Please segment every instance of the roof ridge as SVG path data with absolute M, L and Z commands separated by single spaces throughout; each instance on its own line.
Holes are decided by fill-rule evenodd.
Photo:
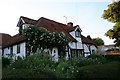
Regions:
M 30 18 L 24 16 L 20 16 L 20 18 L 24 18 L 32 20 L 37 21 L 37 20 Z
M 42 17 L 38 19 L 38 21 L 42 19 L 44 19 L 57 23 L 62 25 L 67 26 L 66 24 L 55 21 L 44 17 Z

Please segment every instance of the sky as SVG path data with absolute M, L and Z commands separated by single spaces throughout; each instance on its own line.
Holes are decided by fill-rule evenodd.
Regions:
M 18 33 L 18 27 L 16 27 L 17 24 L 20 17 L 21 16 L 23 16 L 37 20 L 38 19 L 41 17 L 44 17 L 61 23 L 66 24 L 66 20 L 68 22 L 73 22 L 73 25 L 79 25 L 82 30 L 82 34 L 85 36 L 89 35 L 93 38 L 94 38 L 98 37 L 103 39 L 106 45 L 111 44 L 113 44 L 113 40 L 111 40 L 107 37 L 104 35 L 106 31 L 110 29 L 115 24 L 113 24 L 102 18 L 101 19 L 104 10 L 107 9 L 107 5 L 111 3 L 111 0 L 0 0 L 0 23 L 0 33 L 7 33 L 13 36 L 14 35 Z M 67 19 L 65 18 L 66 16 L 67 18 Z

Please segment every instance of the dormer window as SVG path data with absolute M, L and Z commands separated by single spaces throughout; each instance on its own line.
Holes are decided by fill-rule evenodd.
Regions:
M 81 33 L 79 29 L 78 28 L 75 32 L 75 36 L 78 37 L 82 36 L 81 35 Z
M 23 27 L 23 29 L 25 29 L 29 26 L 24 24 Z

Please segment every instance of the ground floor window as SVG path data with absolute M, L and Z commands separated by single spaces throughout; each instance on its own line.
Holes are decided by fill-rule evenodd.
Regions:
M 10 50 L 10 54 L 13 54 L 13 47 L 11 45 Z
M 2 49 L 2 56 L 4 56 L 4 49 Z
M 20 44 L 18 44 L 17 47 L 17 53 L 20 53 Z
M 76 58 L 74 57 L 78 58 L 82 56 L 83 54 L 83 50 L 79 49 L 71 49 L 71 58 Z

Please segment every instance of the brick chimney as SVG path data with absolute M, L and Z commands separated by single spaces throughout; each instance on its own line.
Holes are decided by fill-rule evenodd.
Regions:
M 73 27 L 73 23 L 71 22 L 69 22 L 68 24 L 67 22 L 67 26 L 72 27 Z

